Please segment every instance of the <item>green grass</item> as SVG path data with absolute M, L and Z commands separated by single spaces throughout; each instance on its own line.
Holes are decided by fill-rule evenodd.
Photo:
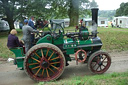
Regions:
M 114 28 L 98 28 L 99 34 L 98 35 L 101 39 L 103 43 L 103 45 L 102 49 L 109 50 L 120 50 L 118 51 L 128 50 L 128 29 Z
M 128 50 L 128 29 L 114 28 L 98 28 L 99 35 L 98 33 L 98 35 L 101 39 L 103 43 L 103 45 L 102 49 L 107 51 L 114 50 L 122 51 L 124 50 Z M 12 57 L 16 56 L 10 51 L 9 50 L 6 45 L 7 45 L 7 42 L 8 32 L 0 32 L 0 57 L 5 58 Z M 18 33 L 17 35 L 19 38 L 20 40 L 22 37 L 22 31 L 21 29 L 17 29 Z M 73 29 L 75 32 L 75 27 L 68 27 L 70 28 L 65 28 L 65 32 L 69 32 L 70 31 L 66 31 L 68 30 L 72 31 Z
M 75 76 L 69 79 L 57 81 L 56 83 L 56 81 L 50 82 L 41 82 L 37 85 L 128 85 L 128 72 L 124 72 L 122 73 L 113 73 L 109 74 L 97 75 L 93 75 L 81 77 L 79 76 Z

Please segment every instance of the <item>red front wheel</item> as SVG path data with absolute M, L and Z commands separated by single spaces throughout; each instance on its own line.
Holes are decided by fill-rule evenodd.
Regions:
M 94 53 L 89 57 L 88 63 L 88 67 L 93 73 L 97 74 L 101 74 L 107 71 L 111 64 L 111 58 L 109 54 L 105 52 L 101 51 L 98 51 Z

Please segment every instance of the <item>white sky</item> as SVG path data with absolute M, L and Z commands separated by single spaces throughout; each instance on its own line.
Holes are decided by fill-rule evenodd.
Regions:
M 97 3 L 99 7 L 99 10 L 115 10 L 119 8 L 121 3 L 124 2 L 128 2 L 128 0 L 95 0 Z M 93 0 L 88 0 L 91 1 Z

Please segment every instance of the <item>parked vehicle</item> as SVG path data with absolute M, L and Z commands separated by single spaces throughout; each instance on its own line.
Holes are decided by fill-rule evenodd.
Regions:
M 114 17 L 113 22 L 112 20 L 113 26 L 121 28 L 128 28 L 128 17 L 124 16 L 119 16 L 121 17 Z
M 7 21 L 3 20 L 0 19 L 0 31 L 9 31 L 10 29 L 9 25 Z

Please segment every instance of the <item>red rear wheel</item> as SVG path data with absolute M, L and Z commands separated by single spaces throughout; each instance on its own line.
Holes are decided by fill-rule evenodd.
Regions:
M 41 43 L 43 44 L 38 44 L 34 46 L 27 52 L 26 57 L 24 61 L 24 67 L 25 71 L 29 77 L 33 79 L 33 80 L 40 81 L 49 81 L 54 80 L 60 77 L 64 70 L 65 66 L 65 59 L 63 54 L 59 48 L 54 45 L 47 43 Z

